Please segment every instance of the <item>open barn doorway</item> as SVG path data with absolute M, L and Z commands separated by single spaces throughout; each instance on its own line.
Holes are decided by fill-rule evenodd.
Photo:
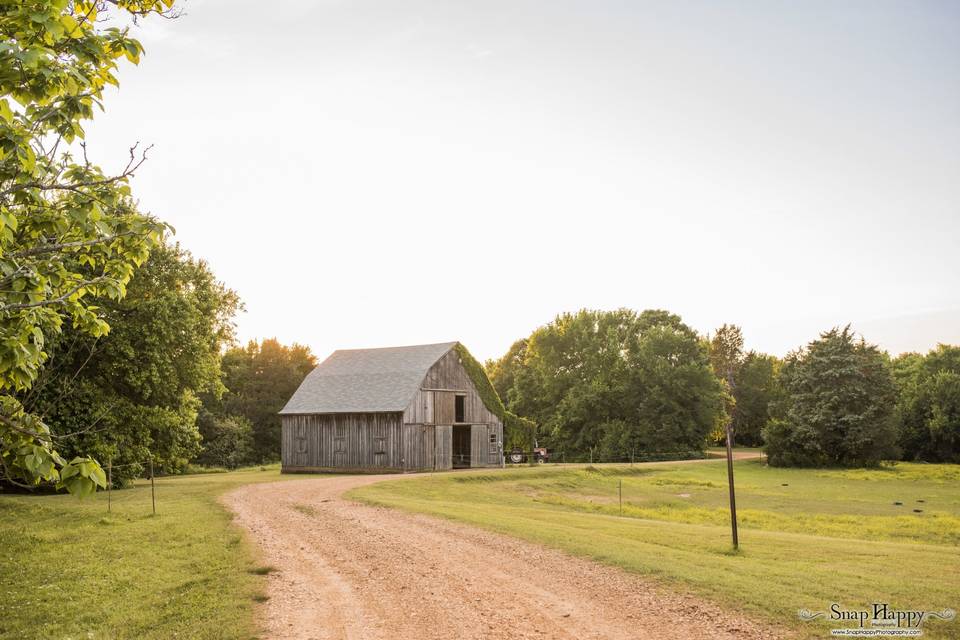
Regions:
M 452 436 L 452 451 L 453 457 L 452 464 L 453 468 L 469 468 L 471 465 L 471 425 L 454 425 Z

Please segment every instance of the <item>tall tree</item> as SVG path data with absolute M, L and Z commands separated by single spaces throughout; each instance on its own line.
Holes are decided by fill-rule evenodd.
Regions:
M 51 350 L 51 360 L 31 393 L 24 395 L 23 403 L 43 416 L 55 436 L 60 435 L 63 450 L 70 453 L 89 452 L 103 459 L 111 459 L 117 467 L 116 479 L 136 476 L 142 463 L 150 457 L 168 472 L 179 469 L 200 450 L 197 420 L 200 394 L 217 396 L 223 393 L 220 364 L 221 350 L 234 339 L 232 319 L 239 306 L 238 295 L 216 280 L 208 266 L 174 244 L 157 248 L 130 281 L 126 297 L 122 301 L 99 300 L 101 317 L 112 326 L 109 335 L 96 339 L 68 326 Z
M 766 427 L 765 436 L 770 464 L 783 466 L 820 466 L 834 464 L 846 466 L 870 466 L 897 455 L 893 410 L 896 397 L 896 388 L 886 356 L 875 346 L 856 338 L 849 327 L 827 331 L 805 348 L 787 355 L 780 376 L 784 394 L 778 417 Z
M 513 343 L 507 353 L 500 358 L 487 360 L 484 366 L 487 375 L 505 406 L 509 404 L 509 394 L 514 386 L 517 373 L 523 368 L 527 350 L 527 339 L 520 339 Z
M 731 437 L 731 447 L 734 442 L 733 438 L 736 425 L 736 379 L 739 374 L 744 356 L 743 351 L 744 341 L 741 329 L 735 325 L 723 324 L 709 340 L 708 350 L 712 369 L 725 388 L 724 403 L 725 413 L 717 426 L 723 430 L 723 441 L 725 443 L 728 433 Z
M 899 443 L 905 459 L 956 463 L 960 462 L 960 347 L 941 344 L 925 356 L 917 354 L 904 354 L 892 362 L 899 393 L 896 412 L 899 432 Z
M 737 443 L 744 446 L 759 446 L 763 444 L 762 430 L 770 420 L 770 405 L 778 401 L 780 388 L 777 379 L 780 368 L 780 362 L 776 357 L 750 350 L 744 357 L 735 378 L 734 389 L 735 409 L 733 413 L 733 426 Z
M 69 462 L 57 453 L 48 428 L 40 418 L 25 411 L 13 394 L 29 389 L 47 358 L 46 342 L 60 332 L 65 319 L 78 331 L 102 337 L 110 328 L 90 300 L 96 298 L 122 299 L 133 272 L 162 241 L 165 225 L 137 210 L 127 183 L 145 157 L 130 150 L 130 162 L 119 174 L 109 175 L 87 158 L 83 125 L 102 104 L 104 86 L 117 83 L 116 72 L 121 57 L 137 64 L 143 47 L 123 28 L 112 26 L 110 20 L 170 12 L 172 0 L 38 0 L 0 3 L 0 323 L 0 472 L 7 481 L 30 485 L 51 480 L 82 496 L 105 484 L 101 468 L 93 460 L 79 457 Z
M 289 347 L 281 344 L 275 339 L 267 339 L 259 343 L 251 341 L 247 346 L 228 350 L 223 357 L 224 382 L 228 390 L 223 399 L 220 415 L 243 417 L 252 424 L 252 462 L 263 462 L 279 460 L 280 455 L 280 420 L 278 413 L 305 377 L 316 365 L 316 359 L 306 346 L 295 344 Z
M 687 452 L 703 450 L 708 434 L 723 413 L 723 387 L 712 372 L 707 351 L 698 335 L 675 315 L 651 314 L 645 312 L 639 316 L 640 329 L 635 347 L 626 353 L 626 406 L 621 418 L 605 427 L 602 445 L 606 456 L 611 459 L 624 458 L 628 452 Z
M 534 331 L 523 348 L 523 358 L 518 358 L 521 348 L 517 345 L 491 370 L 502 386 L 508 372 L 512 382 L 504 390 L 509 410 L 536 420 L 546 445 L 562 449 L 571 457 L 602 451 L 607 458 L 625 459 L 632 452 L 699 450 L 719 408 L 720 386 L 710 369 L 707 353 L 697 334 L 675 315 L 662 310 L 649 310 L 639 314 L 627 309 L 613 311 L 583 310 L 574 314 L 562 314 L 551 323 Z
M 726 382 L 732 387 L 744 359 L 744 341 L 741 329 L 735 325 L 725 324 L 716 330 L 709 342 L 709 355 L 711 364 L 718 377 Z

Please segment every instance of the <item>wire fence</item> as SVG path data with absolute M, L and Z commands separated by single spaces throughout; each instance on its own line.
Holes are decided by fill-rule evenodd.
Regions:
M 540 463 L 565 464 L 631 464 L 650 462 L 704 459 L 711 456 L 699 450 L 645 451 L 634 451 L 626 453 L 612 454 L 605 452 L 593 451 L 569 454 L 563 451 L 543 450 L 524 451 L 514 450 L 505 452 L 506 464 L 529 464 Z
M 112 458 L 107 460 L 107 512 L 112 513 L 112 507 L 113 470 L 133 466 L 145 466 L 149 471 L 149 477 L 151 489 L 151 502 L 152 514 L 156 516 L 156 493 L 155 476 L 153 460 L 152 457 L 145 460 L 141 460 L 118 465 L 112 465 Z

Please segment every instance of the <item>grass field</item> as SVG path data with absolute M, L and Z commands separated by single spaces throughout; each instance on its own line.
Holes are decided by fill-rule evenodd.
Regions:
M 152 516 L 149 482 L 139 481 L 136 488 L 112 492 L 112 512 L 108 515 L 106 493 L 82 501 L 70 496 L 0 496 L 0 638 L 8 639 L 219 638 L 248 638 L 254 636 L 253 603 L 263 599 L 265 567 L 258 566 L 240 531 L 230 526 L 230 516 L 216 502 L 217 495 L 242 484 L 283 479 L 276 466 L 265 471 L 255 470 L 157 479 L 157 517 Z
M 769 468 L 754 460 L 736 463 L 741 550 L 735 554 L 730 547 L 725 462 L 715 461 L 692 464 L 665 464 L 657 466 L 551 467 L 522 468 L 504 472 L 446 474 L 367 486 L 351 493 L 357 499 L 460 520 L 635 571 L 817 637 L 842 624 L 800 623 L 796 610 L 825 611 L 834 601 L 849 609 L 883 601 L 895 607 L 931 610 L 960 609 L 960 466 L 904 464 L 877 470 L 790 470 Z M 925 627 L 927 637 L 960 637 L 960 622 L 929 622 Z M 618 494 L 622 481 L 623 517 Z
M 834 601 L 851 608 L 875 601 L 922 609 L 960 608 L 960 466 L 901 464 L 892 469 L 858 471 L 776 470 L 751 461 L 737 462 L 742 551 L 734 554 L 729 545 L 724 462 L 715 461 L 690 464 L 667 463 L 655 466 L 537 467 L 495 472 L 440 474 L 377 484 L 353 492 L 364 500 L 461 520 L 626 568 L 821 637 L 828 626 L 798 623 L 798 608 L 822 610 Z M 264 568 L 216 500 L 221 493 L 246 483 L 302 478 L 281 475 L 273 468 L 160 479 L 157 483 L 158 516 L 151 516 L 149 483 L 113 493 L 113 512 L 107 515 L 105 494 L 81 501 L 69 496 L 0 496 L 0 638 L 247 638 L 255 635 L 254 604 L 264 599 Z M 929 637 L 960 637 L 959 623 L 930 623 L 926 628 Z M 619 516 L 618 486 L 623 481 L 624 517 Z

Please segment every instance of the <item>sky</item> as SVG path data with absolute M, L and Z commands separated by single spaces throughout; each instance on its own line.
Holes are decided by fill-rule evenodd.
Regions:
M 179 243 L 199 257 L 246 303 L 236 325 L 241 340 L 270 337 L 309 345 L 322 358 L 335 349 L 461 341 L 480 359 L 500 356 L 515 341 L 566 310 L 668 308 L 704 334 L 727 322 L 742 326 L 747 347 L 783 356 L 833 326 L 851 323 L 865 338 L 896 354 L 960 340 L 960 3 L 903 1 L 712 2 L 340 1 L 263 3 L 192 0 L 178 20 L 146 19 L 135 32 L 147 50 L 139 67 L 122 66 L 120 89 L 107 95 L 106 112 L 87 128 L 90 154 L 107 169 L 120 170 L 132 142 L 155 145 L 133 184 L 142 209 L 174 225 Z

